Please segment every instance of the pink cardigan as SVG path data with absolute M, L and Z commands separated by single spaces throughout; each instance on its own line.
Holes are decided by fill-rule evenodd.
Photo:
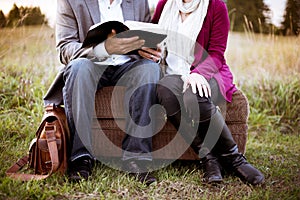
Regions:
M 208 80 L 214 77 L 217 81 L 221 92 L 224 97 L 227 101 L 231 102 L 232 98 L 232 95 L 237 89 L 233 83 L 233 76 L 228 66 L 224 57 L 224 53 L 226 49 L 229 30 L 230 24 L 226 4 L 221 0 L 210 0 L 207 15 L 204 21 L 203 26 L 197 38 L 197 43 L 194 54 L 195 55 L 195 59 L 191 67 L 191 73 L 198 73 L 204 76 Z M 159 0 L 155 11 L 152 20 L 153 23 L 158 23 L 161 14 L 165 4 L 168 0 Z

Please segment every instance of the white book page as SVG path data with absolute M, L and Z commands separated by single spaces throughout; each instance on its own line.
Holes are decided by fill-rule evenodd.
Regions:
M 128 20 L 123 23 L 131 30 L 143 30 L 156 33 L 162 34 L 166 34 L 166 30 L 165 32 L 158 24 L 149 23 L 145 22 L 134 21 Z

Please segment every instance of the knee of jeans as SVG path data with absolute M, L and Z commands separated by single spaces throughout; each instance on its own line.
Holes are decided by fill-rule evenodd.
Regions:
M 140 69 L 140 79 L 145 81 L 147 80 L 155 82 L 159 82 L 158 81 L 160 78 L 161 73 L 160 69 L 159 64 L 155 63 L 147 60 L 143 62 L 143 68 Z
M 158 84 L 156 88 L 156 95 L 159 101 L 159 103 L 163 103 L 165 100 L 166 99 L 173 98 L 171 97 L 175 95 L 166 87 L 162 85 Z
M 187 111 L 191 113 L 188 114 L 193 117 L 195 119 L 197 119 L 201 121 L 204 121 L 211 118 L 212 115 L 216 112 L 216 108 L 214 104 L 208 99 L 204 97 L 198 97 L 197 99 L 196 95 L 192 95 L 194 96 L 185 96 L 184 100 L 184 104 Z
M 213 104 L 207 103 L 199 103 L 199 108 L 200 118 L 199 116 L 200 121 L 204 121 L 210 119 L 215 112 L 216 112 L 216 108 Z
M 157 85 L 156 93 L 158 101 L 165 109 L 167 113 L 168 116 L 170 116 L 179 111 L 180 109 L 180 103 L 176 96 L 172 91 L 165 87 L 161 85 Z
M 77 58 L 79 59 L 72 60 L 69 64 L 66 69 L 65 74 L 70 75 L 81 76 L 86 77 L 87 73 L 91 73 L 91 70 L 94 66 L 93 62 L 86 58 Z

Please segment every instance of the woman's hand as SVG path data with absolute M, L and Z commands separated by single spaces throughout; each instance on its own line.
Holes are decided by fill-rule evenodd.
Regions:
M 139 36 L 127 38 L 121 38 L 113 37 L 116 35 L 116 31 L 114 30 L 112 30 L 112 32 L 106 40 L 105 43 L 105 47 L 108 54 L 117 54 L 122 55 L 134 50 L 141 48 L 145 43 L 145 40 L 139 39 Z
M 143 57 L 144 58 L 151 60 L 153 60 L 153 61 L 158 63 L 159 62 L 160 62 L 162 54 L 161 56 L 161 49 L 158 47 L 156 50 L 151 48 L 146 47 L 142 47 L 141 50 L 138 51 L 139 55 Z
M 206 98 L 210 97 L 211 95 L 211 89 L 209 84 L 207 80 L 201 75 L 196 73 L 193 73 L 186 76 L 182 76 L 182 79 L 184 83 L 183 86 L 183 91 L 184 93 L 189 86 L 190 84 L 193 93 L 196 94 L 198 89 L 200 97 L 203 97 L 203 93 Z

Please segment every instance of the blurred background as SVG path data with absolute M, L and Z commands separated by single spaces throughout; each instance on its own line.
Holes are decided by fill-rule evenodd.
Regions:
M 231 27 L 232 31 L 239 31 L 250 30 L 256 32 L 268 33 L 273 32 L 276 34 L 294 34 L 298 35 L 300 26 L 300 0 L 254 0 L 250 1 L 230 0 L 226 0 L 231 21 Z M 0 27 L 19 25 L 26 25 L 46 23 L 53 28 L 55 25 L 55 19 L 56 1 L 50 0 L 0 0 Z M 149 0 L 149 4 L 152 11 L 154 10 L 158 0 Z
M 265 199 L 296 200 L 300 199 L 300 59 L 300 0 L 226 0 L 231 26 L 225 58 L 234 76 L 234 82 L 241 91 L 247 96 L 250 106 L 250 113 L 248 123 L 248 138 L 245 156 L 266 175 L 266 184 L 262 187 L 254 188 L 244 184 L 233 177 L 226 177 L 226 182 L 218 186 L 209 186 L 202 183 L 203 172 L 197 164 L 182 162 L 178 162 L 155 172 L 161 181 L 157 186 L 146 188 L 139 185 L 120 172 L 111 169 L 103 165 L 97 167 L 91 180 L 77 185 L 69 183 L 61 176 L 53 176 L 44 182 L 35 181 L 24 183 L 10 180 L 5 176 L 5 172 L 8 167 L 27 152 L 29 144 L 34 137 L 44 111 L 42 99 L 61 66 L 55 47 L 55 22 L 56 0 L 0 0 L 0 153 L 0 199 L 158 199 L 253 199 L 260 200 Z M 153 13 L 157 0 L 148 0 Z

